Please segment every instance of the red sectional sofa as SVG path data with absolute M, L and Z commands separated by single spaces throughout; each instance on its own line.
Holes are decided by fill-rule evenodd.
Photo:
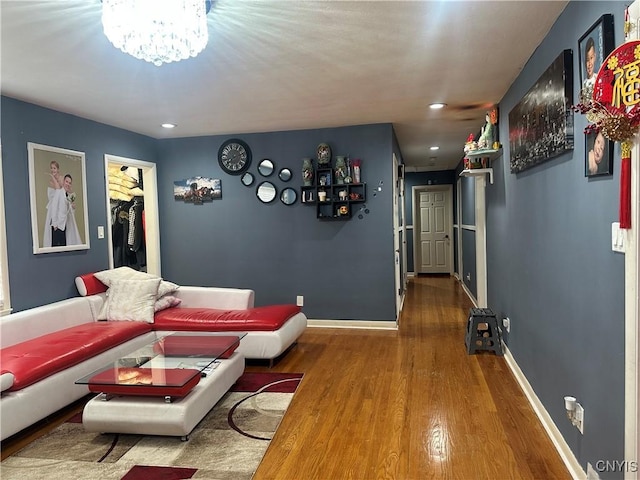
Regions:
M 254 291 L 243 289 L 204 287 L 180 287 L 174 294 L 181 304 L 155 313 L 153 323 L 134 321 L 98 321 L 106 299 L 106 287 L 89 275 L 77 278 L 76 283 L 82 296 L 4 316 L 0 324 L 0 433 L 3 440 L 89 393 L 87 385 L 76 385 L 75 381 L 97 369 L 171 331 L 225 331 L 248 332 L 236 350 L 246 358 L 273 360 L 287 350 L 306 328 L 306 318 L 296 305 L 283 305 L 254 307 Z

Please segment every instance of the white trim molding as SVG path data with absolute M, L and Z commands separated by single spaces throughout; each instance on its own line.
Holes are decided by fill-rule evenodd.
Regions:
M 640 427 L 638 423 L 640 418 L 640 406 L 638 397 L 639 393 L 640 373 L 638 366 L 640 359 L 639 349 L 640 337 L 639 319 L 640 301 L 640 288 L 639 284 L 640 268 L 638 264 L 640 260 L 640 240 L 638 236 L 640 225 L 640 171 L 637 160 L 640 156 L 640 148 L 636 142 L 632 150 L 631 175 L 631 229 L 626 230 L 624 239 L 625 245 L 625 393 L 624 416 L 624 461 L 629 462 L 640 462 Z M 627 41 L 640 38 L 640 1 L 636 0 L 629 5 L 628 10 L 629 22 L 637 28 L 630 28 L 625 40 Z M 637 471 L 625 471 L 624 476 L 625 480 L 635 480 L 640 478 Z
M 2 163 L 2 147 L 0 143 L 0 263 L 2 267 L 0 270 L 1 279 L 0 284 L 0 288 L 2 288 L 2 305 L 0 305 L 0 316 L 8 315 L 12 311 L 11 307 L 10 288 L 8 270 L 8 261 L 6 237 L 6 227 L 5 208 L 3 184 Z
M 562 459 L 569 472 L 574 480 L 585 480 L 586 474 L 559 430 L 553 421 L 551 417 L 538 397 L 515 360 L 507 346 L 503 343 L 504 357 L 506 362 L 544 428 Z
M 307 319 L 307 327 L 326 328 L 337 328 L 360 329 L 370 329 L 393 330 L 398 330 L 398 324 L 394 321 L 377 321 L 355 320 L 339 320 L 317 319 Z

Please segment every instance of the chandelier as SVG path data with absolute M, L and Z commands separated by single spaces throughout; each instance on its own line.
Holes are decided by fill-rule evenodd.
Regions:
M 156 66 L 197 56 L 206 46 L 208 39 L 208 33 L 206 16 L 211 6 L 211 0 L 102 0 L 102 21 L 105 35 L 116 48 L 136 58 L 152 63 Z

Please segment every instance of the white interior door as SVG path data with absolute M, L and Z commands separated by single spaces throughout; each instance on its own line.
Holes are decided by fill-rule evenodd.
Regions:
M 416 189 L 414 199 L 414 231 L 416 231 L 416 241 L 414 256 L 416 260 L 415 272 L 420 273 L 452 273 L 452 190 L 450 185 L 426 187 Z
M 160 253 L 160 244 L 158 202 L 156 165 L 154 163 L 105 154 L 105 173 L 107 216 L 108 221 L 107 236 L 109 244 L 109 265 L 112 269 L 114 265 L 112 230 L 111 228 L 112 222 L 109 193 L 108 176 L 109 165 L 115 165 L 119 167 L 125 166 L 139 168 L 143 172 L 145 225 L 146 271 L 151 274 L 161 276 Z

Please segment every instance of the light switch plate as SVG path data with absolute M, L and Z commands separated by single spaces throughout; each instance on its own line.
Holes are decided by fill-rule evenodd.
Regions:
M 625 245 L 624 241 L 625 239 L 625 233 L 622 229 L 621 231 L 619 222 L 613 222 L 611 232 L 612 250 L 615 252 L 625 253 Z
M 104 226 L 98 226 L 97 231 L 98 240 L 99 239 L 103 239 L 105 235 L 105 233 Z

